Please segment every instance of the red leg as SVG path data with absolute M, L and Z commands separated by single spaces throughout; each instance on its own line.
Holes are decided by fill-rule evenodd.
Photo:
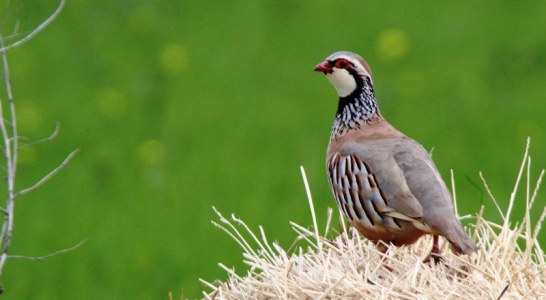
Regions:
M 427 263 L 432 261 L 435 265 L 436 264 L 443 261 L 439 247 L 439 236 L 437 235 L 433 235 L 433 246 L 429 255 L 425 258 L 424 262 Z
M 387 254 L 389 250 L 389 247 L 382 243 L 378 243 L 377 246 L 378 250 L 380 251 L 382 255 L 381 262 L 382 263 L 384 268 L 392 272 L 393 270 L 391 267 L 386 264 L 387 258 Z

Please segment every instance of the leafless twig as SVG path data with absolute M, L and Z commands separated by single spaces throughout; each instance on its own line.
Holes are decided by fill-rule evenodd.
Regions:
M 79 151 L 79 149 L 76 149 L 69 154 L 62 163 L 55 168 L 33 185 L 18 192 L 17 192 L 15 196 L 21 196 L 25 194 L 29 193 L 37 189 L 51 178 L 67 165 Z
M 17 125 L 13 98 L 9 73 L 9 67 L 6 52 L 1 52 L 5 85 L 10 111 L 11 120 L 8 122 L 11 126 L 11 136 L 6 125 L 6 121 L 3 108 L 3 102 L 0 98 L 0 128 L 4 145 L 4 156 L 6 160 L 7 184 L 7 196 L 4 221 L 0 235 L 1 249 L 2 253 L 0 257 L 0 276 L 7 258 L 7 253 L 11 243 L 14 220 L 15 186 L 15 178 L 17 162 L 18 142 L 17 138 L 11 140 L 10 136 L 17 137 Z M 0 47 L 4 50 L 4 41 L 2 36 L 0 36 Z
M 1 45 L 0 49 L 0 53 L 5 53 L 11 49 L 16 48 L 29 41 L 42 31 L 54 21 L 60 14 L 65 4 L 65 0 L 61 0 L 57 8 L 54 13 L 49 16 L 46 20 L 39 25 L 32 31 L 29 34 L 15 42 L 7 46 Z
M 43 138 L 39 140 L 33 141 L 29 143 L 22 145 L 21 145 L 19 149 L 22 149 L 37 145 L 38 144 L 44 143 L 52 141 L 57 137 L 60 130 L 60 124 L 58 121 L 53 132 L 47 137 Z
M 51 257 L 69 252 L 74 250 L 78 248 L 84 244 L 87 240 L 87 238 L 75 245 L 71 247 L 62 249 L 42 256 L 34 256 L 14 255 L 8 255 L 9 260 L 10 259 L 24 259 L 40 261 L 44 260 Z
M 15 105 L 10 78 L 10 70 L 8 62 L 7 53 L 10 50 L 18 47 L 29 41 L 42 31 L 54 20 L 59 16 L 65 4 L 65 0 L 60 0 L 58 7 L 50 16 L 27 35 L 8 45 L 5 44 L 7 39 L 0 34 L 0 58 L 2 65 L 1 71 L 3 76 L 5 88 L 6 102 L 0 96 L 0 121 L 1 147 L 5 161 L 5 174 L 7 189 L 6 206 L 0 210 L 4 214 L 4 219 L 0 233 L 0 276 L 8 258 L 26 258 L 39 260 L 70 251 L 80 246 L 84 241 L 73 247 L 57 251 L 41 257 L 36 257 L 14 256 L 8 255 L 12 237 L 14 224 L 14 209 L 15 201 L 17 197 L 33 191 L 46 182 L 69 162 L 77 152 L 77 150 L 70 153 L 64 161 L 58 166 L 32 186 L 17 193 L 15 187 L 18 157 L 18 153 L 20 149 L 19 142 L 20 138 L 18 131 Z M 53 139 L 58 133 L 58 124 L 54 132 L 50 137 L 30 144 L 34 144 Z M 7 37 L 12 38 L 16 36 L 16 32 Z M 17 31 L 18 25 L 15 28 Z

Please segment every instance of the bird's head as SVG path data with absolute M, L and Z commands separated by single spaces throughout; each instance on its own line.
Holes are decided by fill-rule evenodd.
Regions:
M 367 84 L 372 85 L 373 83 L 371 69 L 363 58 L 357 54 L 345 51 L 341 51 L 334 53 L 328 57 L 321 63 L 315 66 L 314 70 L 324 73 L 336 89 L 340 97 L 344 97 L 348 96 L 357 90 L 362 89 Z

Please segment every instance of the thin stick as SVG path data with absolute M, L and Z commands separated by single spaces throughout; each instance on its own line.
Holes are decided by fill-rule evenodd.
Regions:
M 526 147 L 524 155 L 522 162 L 516 181 L 513 192 L 512 191 L 511 196 L 509 201 L 509 205 L 505 216 L 506 216 L 504 224 L 505 231 L 509 230 L 508 229 L 509 224 L 509 220 L 511 213 L 515 200 L 516 193 L 520 183 L 523 172 L 525 168 L 526 162 L 528 158 L 529 149 L 531 140 L 529 136 L 527 139 Z
M 330 207 L 328 207 L 327 212 L 327 216 L 326 227 L 324 233 L 324 237 L 327 237 L 330 229 L 331 221 L 332 223 L 333 213 L 333 209 Z
M 546 217 L 546 205 L 543 209 L 543 210 L 537 221 L 533 230 L 533 235 L 532 239 L 535 241 L 536 241 L 541 228 L 544 221 Z
M 499 295 L 499 296 L 495 299 L 500 300 L 506 292 L 510 285 L 510 281 L 509 283 L 507 283 L 505 287 L 503 289 Z
M 51 178 L 61 170 L 68 165 L 73 158 L 79 151 L 79 149 L 76 149 L 69 154 L 62 163 L 45 176 L 43 177 L 37 182 L 33 185 L 27 188 L 20 191 L 15 195 L 17 196 L 21 196 L 31 192 L 37 189 Z
M 506 218 L 503 212 L 495 198 L 490 189 L 485 178 L 484 177 L 482 172 L 480 170 L 479 175 L 482 181 L 491 200 L 492 200 L 498 211 L 498 212 L 503 220 L 503 222 Z
M 319 234 L 316 216 L 313 202 L 310 189 L 308 183 L 305 171 L 302 165 L 300 168 L 302 175 L 303 180 L 308 199 L 312 217 L 313 220 L 313 224 L 317 242 L 317 244 L 320 251 L 322 248 L 322 243 Z
M 29 41 L 42 31 L 54 21 L 60 14 L 65 4 L 65 0 L 61 0 L 56 10 L 43 22 L 31 32 L 26 36 L 10 45 L 6 46 L 2 44 L 0 49 L 0 53 L 5 53 L 11 49 L 16 48 Z
M 533 205 L 537 195 L 539 189 L 544 175 L 545 173 L 545 169 L 542 169 L 539 176 L 537 181 L 535 185 L 535 187 L 531 198 L 530 207 L 533 207 Z
M 71 247 L 63 249 L 41 256 L 34 256 L 14 255 L 8 255 L 8 258 L 13 259 L 26 259 L 31 260 L 42 261 L 48 258 L 65 253 L 72 251 L 78 248 L 84 244 L 88 239 L 89 238 L 86 238 L 75 245 Z
M 348 238 L 348 232 L 347 227 L 345 223 L 345 219 L 342 211 L 341 208 L 338 208 L 339 216 L 339 222 L 341 223 L 343 231 L 346 235 Z
M 6 127 L 6 123 L 4 114 L 2 101 L 0 99 L 0 128 L 2 135 L 4 146 L 4 156 L 6 161 L 7 177 L 7 189 L 6 210 L 0 238 L 2 253 L 0 257 L 0 276 L 7 259 L 7 253 L 10 246 L 14 224 L 15 183 L 15 178 L 17 162 L 18 142 L 18 138 L 11 140 L 10 135 Z M 11 117 L 10 126 L 11 124 L 11 133 L 13 137 L 17 137 L 17 125 L 16 121 L 14 101 L 13 101 L 7 56 L 5 52 L 1 52 L 4 77 Z M 0 35 L 0 47 L 4 48 L 4 39 Z
M 20 46 L 33 38 L 51 23 L 60 13 L 65 4 L 65 0 L 61 0 L 55 12 L 51 15 L 28 35 L 10 45 L 6 46 L 4 37 L 0 35 L 0 52 L 3 68 L 3 73 L 9 112 L 9 120 L 7 120 L 3 107 L 5 105 L 0 98 L 0 131 L 2 135 L 4 158 L 6 162 L 6 171 L 7 193 L 6 206 L 4 210 L 4 219 L 0 235 L 0 275 L 9 256 L 7 254 L 10 247 L 14 225 L 14 208 L 15 200 L 18 195 L 15 191 L 15 184 L 19 147 L 19 137 L 18 133 L 16 111 L 10 78 L 10 71 L 6 51 Z M 31 191 L 45 182 L 51 176 L 59 170 L 55 170 L 44 178 L 26 192 Z
M 531 239 L 532 234 L 531 229 L 531 220 L 530 211 L 532 207 L 531 204 L 530 192 L 531 190 L 530 186 L 531 174 L 531 156 L 529 156 L 527 162 L 526 194 L 525 201 L 526 207 L 524 219 L 524 226 L 525 226 L 526 246 L 524 254 L 526 261 L 531 253 L 533 243 L 534 243 Z
M 57 137 L 60 130 L 60 124 L 58 121 L 53 132 L 50 136 L 43 138 L 39 140 L 34 141 L 24 145 L 20 146 L 19 149 L 23 149 L 29 147 L 39 144 L 52 141 L 53 140 Z

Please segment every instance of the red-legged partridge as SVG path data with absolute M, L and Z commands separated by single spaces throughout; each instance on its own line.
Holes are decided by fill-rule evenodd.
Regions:
M 464 230 L 455 214 L 453 200 L 430 155 L 421 145 L 394 128 L 381 116 L 374 93 L 372 74 L 368 65 L 359 55 L 349 52 L 336 52 L 313 69 L 325 74 L 339 94 L 339 102 L 331 133 L 327 154 L 327 169 L 330 186 L 336 201 L 343 214 L 356 229 L 368 239 L 375 242 L 381 241 L 399 246 L 411 244 L 425 234 L 433 234 L 433 248 L 428 258 L 437 261 L 441 259 L 437 236 L 442 235 L 451 243 L 453 252 L 457 254 L 470 254 L 477 251 L 477 247 Z M 380 247 L 381 251 L 387 251 L 386 247 Z

